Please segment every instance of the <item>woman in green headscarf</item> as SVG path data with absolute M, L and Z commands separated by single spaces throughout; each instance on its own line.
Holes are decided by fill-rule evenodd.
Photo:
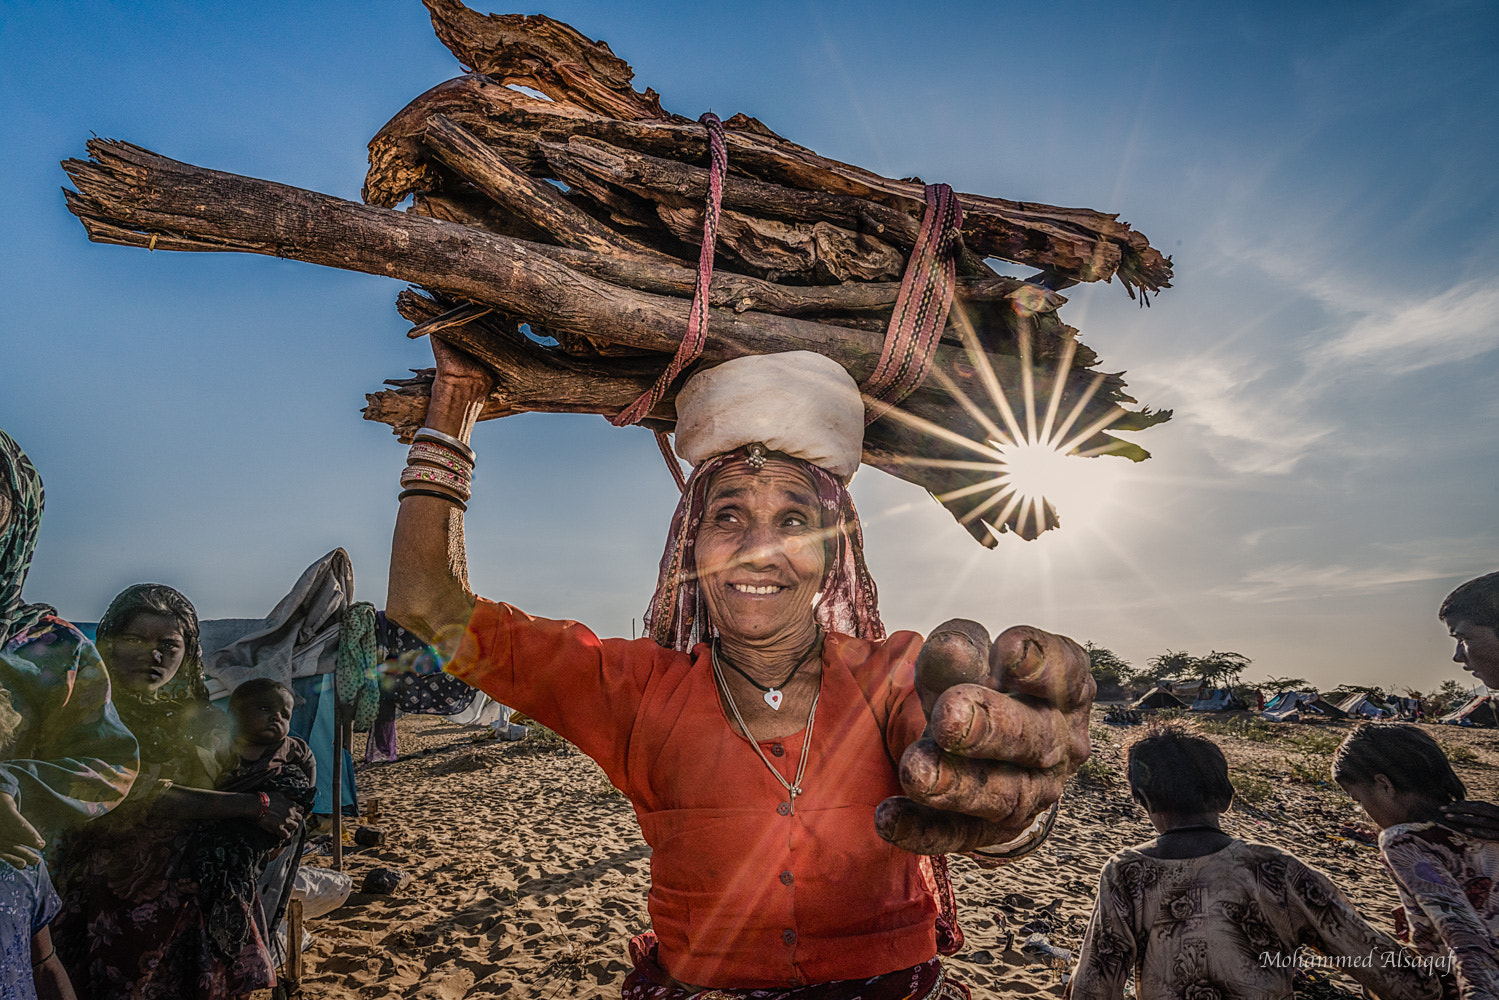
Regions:
M 47 605 L 23 602 L 21 593 L 37 539 L 43 500 L 42 483 L 32 463 L 9 435 L 0 430 L 0 705 L 0 742 L 6 750 L 0 757 L 0 993 L 7 997 L 72 998 L 74 993 L 51 940 L 49 926 L 60 905 L 41 855 L 64 833 L 120 804 L 131 786 L 137 763 L 136 741 L 121 723 L 111 703 L 109 679 L 95 646 Z
M 48 605 L 24 602 L 21 595 L 37 540 L 43 505 L 42 481 L 32 463 L 10 436 L 0 429 L 0 652 L 0 679 L 23 720 L 9 754 L 0 767 L 0 858 L 22 867 L 35 862 L 41 850 L 64 831 L 106 813 L 125 798 L 137 771 L 137 745 L 111 705 L 109 678 L 94 644 Z

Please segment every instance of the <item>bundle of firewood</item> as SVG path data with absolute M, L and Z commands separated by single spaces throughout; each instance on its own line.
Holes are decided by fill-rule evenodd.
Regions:
M 495 371 L 498 386 L 484 417 L 528 411 L 619 413 L 654 384 L 683 340 L 698 270 L 710 165 L 708 131 L 695 121 L 665 112 L 655 92 L 632 89 L 633 71 L 604 44 L 543 16 L 479 15 L 454 0 L 424 0 L 439 36 L 469 72 L 414 99 L 372 139 L 364 206 L 269 182 L 181 164 L 129 144 L 94 139 L 88 160 L 63 163 L 78 189 L 66 196 L 93 240 L 160 249 L 264 253 L 401 278 L 418 285 L 397 300 L 415 335 L 435 334 L 471 352 Z M 1141 302 L 1170 282 L 1170 262 L 1114 215 L 962 194 L 954 302 L 925 382 L 867 428 L 864 461 L 931 490 L 981 543 L 994 545 L 993 531 L 1014 530 L 1029 538 L 1058 523 L 1051 506 L 1006 488 L 1002 447 L 1030 441 L 1086 455 L 1115 454 L 1142 460 L 1148 453 L 1108 432 L 1141 429 L 1169 418 L 1169 411 L 1131 410 L 1121 377 L 1096 372 L 1098 358 L 1058 316 L 1062 289 L 1078 282 L 1116 279 Z M 723 122 L 728 166 L 722 189 L 702 364 L 745 354 L 802 349 L 823 352 L 864 382 L 874 370 L 927 203 L 920 179 L 893 180 L 817 155 L 742 114 Z M 369 396 L 365 415 L 409 436 L 426 412 L 429 371 Z M 642 422 L 658 432 L 671 430 L 678 380 Z M 985 262 L 993 257 L 1037 269 L 1027 280 L 999 275 Z

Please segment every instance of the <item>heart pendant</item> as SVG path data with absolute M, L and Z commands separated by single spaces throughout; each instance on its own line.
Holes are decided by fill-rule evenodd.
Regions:
M 763 696 L 765 701 L 773 710 L 778 711 L 783 699 L 782 691 L 774 689 L 765 692 Z

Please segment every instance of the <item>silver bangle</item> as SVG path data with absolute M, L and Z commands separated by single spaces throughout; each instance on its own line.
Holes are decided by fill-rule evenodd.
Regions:
M 1059 799 L 1045 815 L 1034 820 L 1029 828 L 1018 837 L 1010 841 L 983 849 L 974 849 L 967 853 L 973 857 L 989 861 L 1002 861 L 1018 859 L 1032 852 L 1043 843 L 1052 831 L 1060 805 Z
M 427 426 L 422 426 L 413 436 L 413 441 L 425 439 L 446 445 L 456 450 L 466 458 L 470 464 L 475 464 L 476 454 L 471 447 L 455 437 Z

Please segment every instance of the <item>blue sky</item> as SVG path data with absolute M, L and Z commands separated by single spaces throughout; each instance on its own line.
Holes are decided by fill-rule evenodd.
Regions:
M 816 151 L 893 176 L 918 175 L 976 193 L 1118 212 L 1176 260 L 1176 285 L 1142 311 L 1115 284 L 1072 288 L 1062 315 L 1147 404 L 1174 408 L 1175 420 L 1138 438 L 1157 457 L 1141 465 L 1097 459 L 1095 501 L 1041 541 L 981 550 L 921 491 L 868 469 L 854 481 L 887 624 L 922 630 L 957 614 L 997 627 L 1024 621 L 1108 645 L 1136 663 L 1165 650 L 1238 650 L 1256 661 L 1249 673 L 1427 688 L 1460 674 L 1434 607 L 1458 581 L 1499 567 L 1499 66 L 1499 9 L 1488 3 L 1378 4 L 834 3 L 640 4 L 561 2 L 534 7 L 609 42 L 671 111 L 748 113 Z M 80 155 L 90 133 L 134 142 L 183 161 L 358 198 L 368 138 L 414 96 L 459 72 L 415 0 L 350 3 L 16 3 L 0 14 L 1 150 L 0 270 L 8 293 L 0 419 L 42 469 L 49 503 L 27 596 L 91 621 L 120 587 L 148 578 L 178 585 L 207 617 L 263 615 L 309 562 L 336 545 L 352 553 L 360 598 L 382 601 L 402 449 L 383 427 L 359 419 L 363 393 L 427 360 L 392 307 L 400 282 L 258 257 L 159 253 L 90 244 L 62 204 L 60 159 Z M 579 618 L 607 634 L 627 634 L 647 599 L 675 492 L 648 434 L 589 417 L 527 416 L 482 425 L 469 546 L 475 589 L 541 614 Z

